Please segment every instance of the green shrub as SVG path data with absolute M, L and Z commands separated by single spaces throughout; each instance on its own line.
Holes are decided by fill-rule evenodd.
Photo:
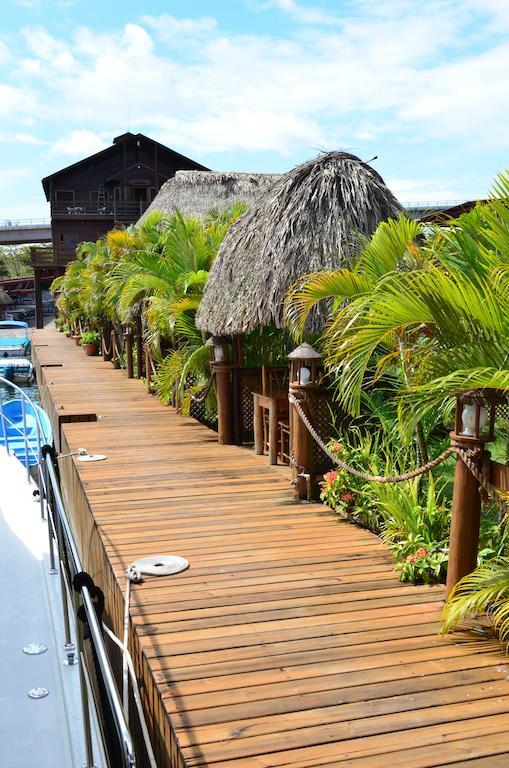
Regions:
M 81 342 L 82 346 L 86 344 L 98 344 L 100 341 L 100 334 L 96 331 L 84 331 L 81 337 Z

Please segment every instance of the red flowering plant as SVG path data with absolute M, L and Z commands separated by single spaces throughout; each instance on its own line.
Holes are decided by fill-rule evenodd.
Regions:
M 378 530 L 378 523 L 369 492 L 369 485 L 363 480 L 352 475 L 346 471 L 336 467 L 323 476 L 320 498 L 331 508 L 355 522 L 366 525 L 374 530 Z M 373 471 L 372 456 L 371 451 L 372 445 L 370 439 L 366 440 L 357 430 L 351 430 L 351 434 L 345 436 L 341 441 L 331 440 L 328 445 L 329 450 L 345 463 L 361 471 Z
M 383 519 L 381 536 L 390 548 L 396 560 L 396 569 L 400 572 L 400 580 L 418 583 L 430 583 L 444 580 L 446 574 L 448 557 L 448 538 L 450 522 L 450 503 L 445 496 L 443 487 L 437 488 L 431 474 L 422 482 L 423 486 L 419 489 L 419 479 L 395 484 L 378 485 L 374 490 L 378 499 L 380 513 Z

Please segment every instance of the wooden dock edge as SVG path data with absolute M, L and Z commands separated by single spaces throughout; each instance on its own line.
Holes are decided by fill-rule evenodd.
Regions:
M 114 573 L 72 457 L 68 456 L 59 462 L 62 495 L 83 564 L 86 570 L 105 594 L 105 620 L 116 635 L 121 638 L 123 633 L 125 584 L 120 584 Z M 162 768 L 187 768 L 178 740 L 162 699 L 161 693 L 153 678 L 152 672 L 141 650 L 136 628 L 131 621 L 129 633 L 129 648 L 138 680 L 142 681 L 140 693 L 152 745 L 158 765 Z M 47 370 L 39 365 L 39 384 L 42 406 L 49 416 L 58 442 L 58 451 L 63 454 L 71 453 L 65 435 L 65 424 L 61 423 L 47 385 Z M 116 646 L 110 642 L 110 648 L 117 684 L 121 690 L 121 657 Z M 142 744 L 141 731 L 134 726 L 133 735 L 138 744 Z M 149 764 L 141 758 L 138 764 L 138 768 Z M 38 360 L 36 348 L 33 353 L 34 361 Z M 72 414 L 66 414 L 70 419 Z

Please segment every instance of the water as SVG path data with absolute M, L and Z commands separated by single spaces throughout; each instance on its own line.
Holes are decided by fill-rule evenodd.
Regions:
M 27 384 L 16 382 L 17 386 L 25 392 L 35 403 L 39 403 L 39 394 L 37 385 L 35 383 Z M 6 385 L 0 383 L 0 399 L 4 401 L 18 398 L 18 393 L 12 388 Z

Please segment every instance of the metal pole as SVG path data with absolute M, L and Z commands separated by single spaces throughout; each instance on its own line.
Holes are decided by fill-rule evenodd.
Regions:
M 38 461 L 37 466 L 38 470 L 39 492 L 39 501 L 40 505 L 41 519 L 44 520 L 44 498 L 47 486 L 43 481 L 43 476 L 41 463 L 42 459 L 41 451 L 42 447 L 41 442 L 41 429 L 39 421 L 37 417 L 36 420 L 37 452 L 37 457 Z
M 69 666 L 75 665 L 76 661 L 74 651 L 75 646 L 72 640 L 69 616 L 69 609 L 67 587 L 65 575 L 65 564 L 63 548 L 63 544 L 61 530 L 59 532 L 57 522 L 57 536 L 59 552 L 60 574 L 60 579 L 62 599 L 62 606 L 64 625 L 64 633 L 65 641 L 63 646 L 67 657 L 65 663 Z
M 45 477 L 46 500 L 47 510 L 46 508 L 47 515 L 48 529 L 49 545 L 50 567 L 50 574 L 54 575 L 57 571 L 55 561 L 52 528 L 53 521 L 52 520 L 52 515 L 50 507 L 50 495 L 49 478 L 46 460 L 44 465 Z
M 91 596 L 87 588 L 83 585 L 81 592 L 91 636 L 97 656 L 98 661 L 120 742 L 122 747 L 125 766 L 135 766 L 134 752 L 132 741 L 124 715 L 121 702 L 105 649 L 101 631 Z M 46 460 L 55 502 L 56 513 L 61 521 L 63 533 L 67 542 L 76 572 L 81 572 L 83 569 L 80 558 L 65 511 L 54 468 L 46 456 Z M 83 646 L 79 645 L 80 652 Z
M 83 627 L 78 620 L 76 629 L 80 664 L 79 663 L 80 677 L 80 685 L 85 744 L 86 758 L 86 762 L 82 768 L 94 768 L 93 748 L 90 716 L 89 701 L 84 670 L 85 659 L 84 658 L 84 646 Z M 77 615 L 79 600 L 77 594 L 74 602 L 75 614 Z
M 10 455 L 9 445 L 5 420 L 3 409 L 3 400 L 0 396 L 0 417 L 2 424 L 2 430 L 5 447 L 8 455 Z
M 25 456 L 27 475 L 27 481 L 30 482 L 29 460 L 28 445 L 28 441 L 26 431 L 26 405 L 24 397 L 21 398 L 22 407 L 23 429 L 23 433 L 25 452 Z

